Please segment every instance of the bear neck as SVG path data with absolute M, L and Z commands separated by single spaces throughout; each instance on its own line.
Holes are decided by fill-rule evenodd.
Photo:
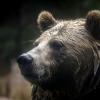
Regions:
M 75 93 L 75 91 L 70 93 L 68 93 L 70 92 L 65 89 L 59 90 L 51 90 L 53 91 L 49 90 L 45 90 L 38 86 L 34 86 L 33 88 L 32 95 L 32 97 L 33 95 L 32 100 L 73 100 L 77 98 L 78 94 L 77 90 Z

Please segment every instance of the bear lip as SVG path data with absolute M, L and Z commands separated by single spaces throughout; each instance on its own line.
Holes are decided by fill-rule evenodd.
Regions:
M 25 78 L 32 84 L 36 83 L 37 85 L 38 81 L 37 83 L 38 78 L 37 75 L 30 73 L 22 73 Z

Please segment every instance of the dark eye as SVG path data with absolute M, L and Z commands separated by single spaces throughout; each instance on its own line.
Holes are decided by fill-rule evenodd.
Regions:
M 63 45 L 62 44 L 60 41 L 54 40 L 55 41 L 50 41 L 50 47 L 53 49 L 57 50 L 61 49 Z

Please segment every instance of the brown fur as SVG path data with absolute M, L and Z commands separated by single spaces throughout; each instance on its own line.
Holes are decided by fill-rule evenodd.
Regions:
M 87 31 L 88 29 L 93 36 L 95 38 L 99 40 L 100 40 L 100 11 L 98 10 L 92 10 L 94 11 L 90 11 L 87 15 L 86 20 L 86 25 Z
M 46 30 L 46 29 L 51 27 L 52 24 L 53 26 L 56 22 L 56 21 L 52 15 L 52 14 L 46 11 L 44 11 L 40 13 L 38 17 L 37 22 L 39 26 L 39 27 L 42 31 Z
M 68 100 L 72 100 L 80 97 L 97 87 L 97 84 L 98 86 L 100 80 L 99 79 L 100 75 L 99 72 L 100 66 L 99 68 L 100 63 L 99 44 L 99 39 L 100 21 L 100 12 L 98 11 L 93 11 L 89 12 L 86 18 L 87 19 L 80 19 L 64 21 L 55 20 L 55 19 L 51 14 L 51 13 L 44 11 L 39 14 L 38 18 L 38 22 L 39 26 L 42 31 L 42 33 L 35 43 L 37 44 L 32 50 L 23 55 L 22 55 L 21 59 L 20 63 L 22 66 L 20 67 L 23 74 L 31 83 L 36 85 L 36 87 L 33 87 L 33 91 L 32 96 L 33 94 L 33 100 L 64 100 L 64 99 Z M 26 59 L 28 56 L 32 60 L 30 61 L 26 61 L 30 59 Z M 25 57 L 23 61 L 22 57 Z

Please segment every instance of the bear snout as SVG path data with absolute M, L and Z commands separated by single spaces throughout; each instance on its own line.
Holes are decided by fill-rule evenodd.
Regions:
M 30 76 L 32 75 L 33 65 L 32 66 L 33 62 L 33 58 L 31 57 L 32 56 L 26 53 L 25 53 L 21 55 L 20 55 L 17 60 L 18 64 L 19 64 L 19 68 L 20 68 L 22 74 L 25 76 L 27 75 Z
M 33 58 L 28 54 L 23 54 L 19 56 L 17 60 L 18 64 L 23 65 L 27 65 L 32 64 Z

